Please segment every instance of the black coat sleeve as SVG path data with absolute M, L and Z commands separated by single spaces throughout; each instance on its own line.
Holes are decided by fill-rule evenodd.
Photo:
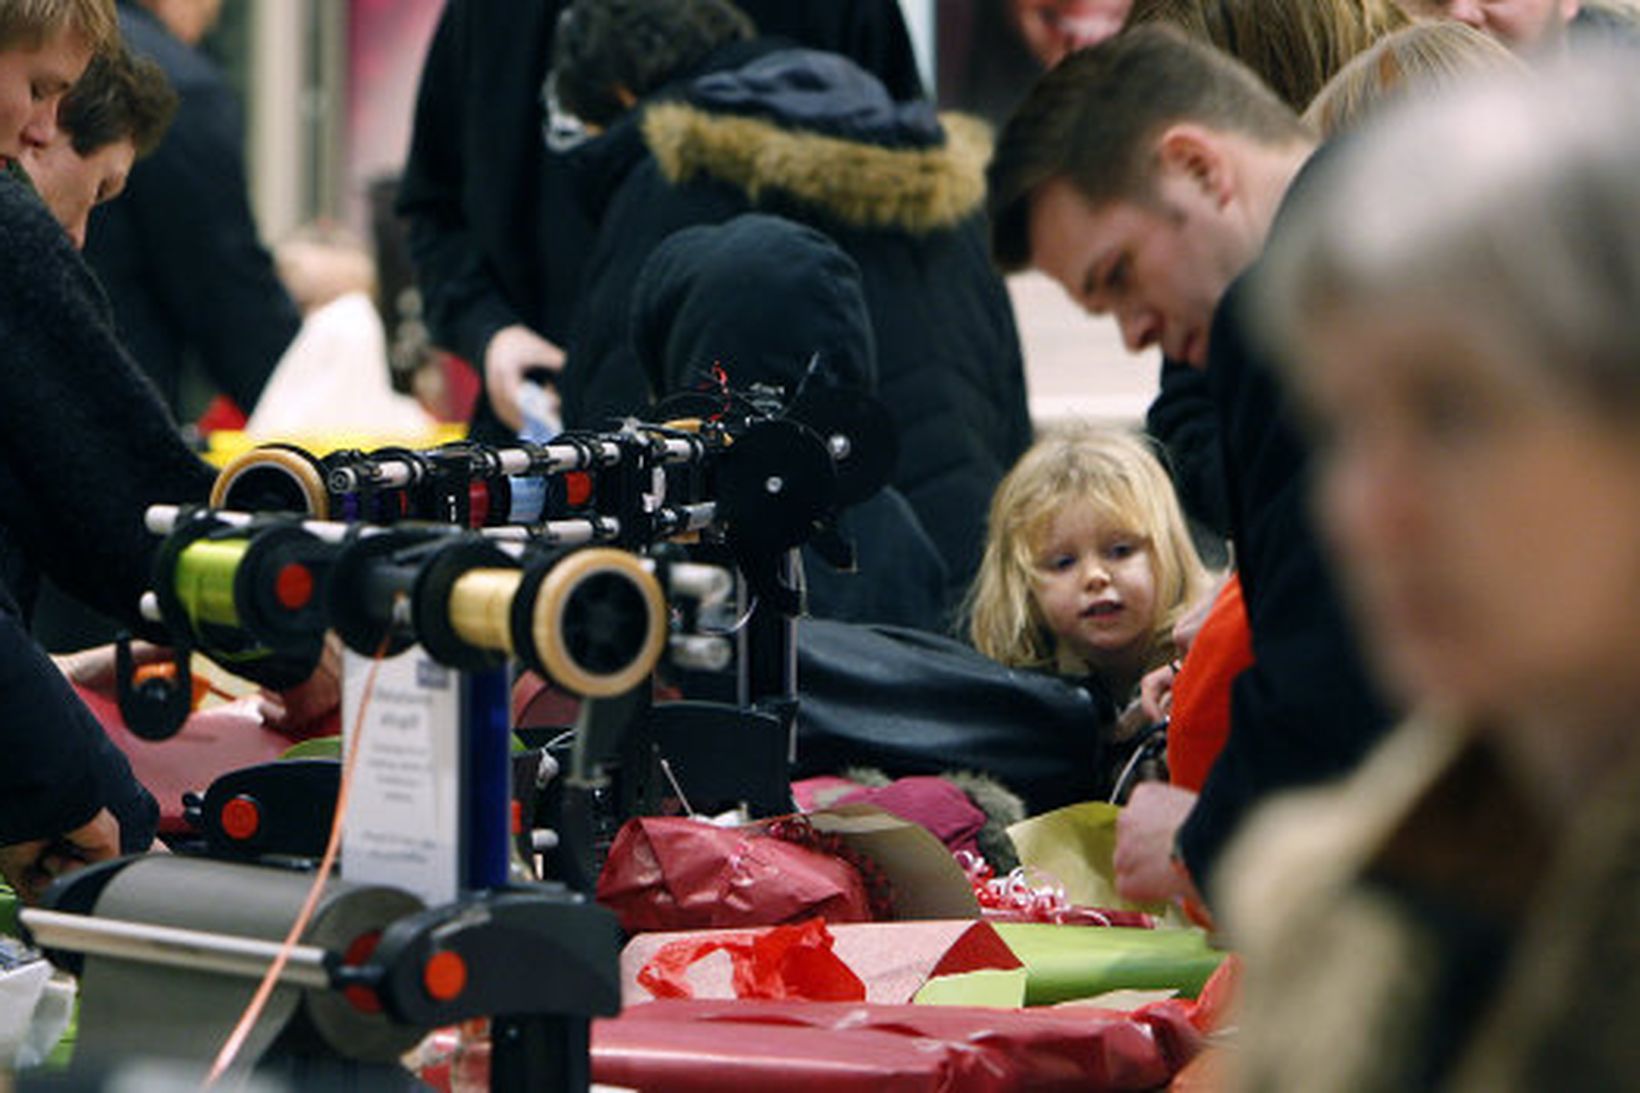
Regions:
M 1267 365 L 1248 349 L 1238 315 L 1241 290 L 1238 282 L 1215 314 L 1209 372 L 1220 416 L 1234 538 L 1256 661 L 1233 682 L 1229 737 L 1178 840 L 1192 875 L 1211 888 L 1213 869 L 1224 847 L 1253 807 L 1277 791 L 1333 779 L 1351 770 L 1391 725 L 1391 713 L 1368 677 L 1310 514 L 1304 445 L 1282 413 L 1280 390 Z
M 409 245 L 422 295 L 424 313 L 435 341 L 477 366 L 482 365 L 484 351 L 491 337 L 502 328 L 522 321 L 495 277 L 474 224 L 470 222 L 464 205 L 468 175 L 479 168 L 468 161 L 469 139 L 464 89 L 468 83 L 474 17 L 473 4 L 453 0 L 443 12 L 425 61 L 419 85 L 411 143 L 396 207 L 407 222 Z M 520 80 L 519 93 L 524 95 L 526 79 Z M 508 164 L 496 164 L 494 170 L 507 170 Z
M 150 259 L 143 264 L 146 286 L 167 318 L 181 330 L 184 343 L 194 348 L 211 380 L 248 414 L 253 409 L 266 381 L 300 328 L 300 316 L 261 242 L 249 204 L 239 107 L 229 86 L 214 82 L 194 82 L 183 88 L 178 113 L 163 142 L 134 170 L 123 201 L 134 223 L 138 244 L 150 250 Z
M 102 808 L 108 807 L 120 824 L 122 850 L 133 853 L 148 848 L 157 824 L 157 805 L 135 778 L 126 759 L 113 745 L 57 669 L 33 641 L 13 612 L 0 608 L 0 748 L 6 759 L 0 766 L 0 845 L 59 836 L 86 824 Z
M 91 607 L 161 639 L 139 616 L 140 594 L 148 587 L 157 538 L 147 531 L 142 519 L 149 504 L 204 501 L 215 473 L 183 444 L 155 389 L 121 347 L 99 287 L 59 226 L 24 184 L 0 178 L 0 321 L 0 386 L 0 514 L 10 538 L 30 562 Z

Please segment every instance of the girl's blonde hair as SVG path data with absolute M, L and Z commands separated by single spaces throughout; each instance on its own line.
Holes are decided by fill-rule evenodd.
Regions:
M 968 597 L 969 634 L 975 648 L 990 658 L 1014 667 L 1045 668 L 1054 664 L 1055 640 L 1040 617 L 1033 593 L 1036 547 L 1056 515 L 1068 505 L 1091 505 L 1100 519 L 1142 537 L 1155 571 L 1157 612 L 1148 662 L 1160 665 L 1172 656 L 1172 628 L 1179 617 L 1205 592 L 1208 576 L 1191 539 L 1171 479 L 1143 439 L 1125 430 L 1077 424 L 1051 432 L 1025 453 L 1000 483 L 990 506 L 987 542 L 979 573 Z
M 1526 72 L 1525 64 L 1489 35 L 1457 21 L 1443 20 L 1415 24 L 1382 38 L 1343 67 L 1318 94 L 1303 117 L 1324 138 L 1352 126 L 1387 98 L 1405 91 L 1426 92 L 1448 87 L 1481 70 Z

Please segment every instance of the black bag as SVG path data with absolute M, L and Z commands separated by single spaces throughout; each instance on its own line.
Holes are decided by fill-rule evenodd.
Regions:
M 1114 718 L 1114 704 L 1102 690 L 1047 674 L 1004 667 L 960 642 L 921 631 L 803 619 L 798 631 L 798 748 L 794 777 L 836 773 L 851 766 L 875 767 L 894 777 L 971 770 L 991 775 L 1024 799 L 1030 814 L 1104 796 L 1109 791 L 1103 741 Z

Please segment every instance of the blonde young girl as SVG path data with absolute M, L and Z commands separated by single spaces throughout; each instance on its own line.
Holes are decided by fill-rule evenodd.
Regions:
M 1050 434 L 1027 451 L 1002 481 L 991 502 L 985 554 L 969 602 L 970 637 L 977 650 L 1004 664 L 1080 677 L 1094 675 L 1119 706 L 1132 694 L 1144 673 L 1175 658 L 1172 632 L 1175 622 L 1205 593 L 1209 579 L 1191 541 L 1172 483 L 1141 437 L 1118 429 L 1074 426 Z

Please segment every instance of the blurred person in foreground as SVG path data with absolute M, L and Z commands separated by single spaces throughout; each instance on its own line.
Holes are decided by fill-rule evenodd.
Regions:
M 1420 712 L 1390 738 L 1347 785 L 1274 805 L 1249 827 L 1228 864 L 1227 919 L 1249 969 L 1238 1059 L 1247 1088 L 1315 1091 L 1620 1089 L 1632 1086 L 1640 1053 L 1634 1031 L 1640 1021 L 1640 730 L 1640 612 L 1640 335 L 1632 321 L 1640 264 L 1635 178 L 1640 177 L 1640 75 L 1628 61 L 1585 57 L 1540 79 L 1491 82 L 1390 115 L 1326 164 L 1273 239 L 1253 295 L 1262 328 L 1289 360 L 1288 376 L 1319 453 L 1314 498 L 1379 675 Z

